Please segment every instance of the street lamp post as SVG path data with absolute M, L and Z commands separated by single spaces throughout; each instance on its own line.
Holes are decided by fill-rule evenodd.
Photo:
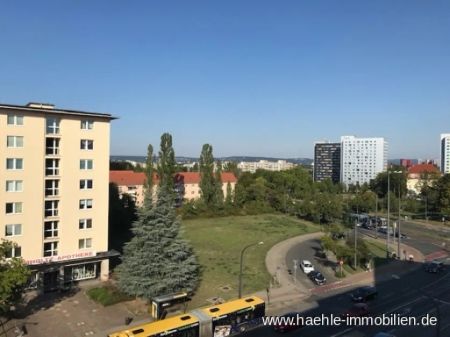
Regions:
M 261 245 L 265 242 L 260 241 L 262 242 L 253 243 L 246 246 L 241 250 L 240 259 L 240 264 L 239 283 L 239 292 L 238 294 L 239 298 L 242 298 L 242 284 L 243 266 L 243 259 L 245 251 L 252 246 Z
M 393 173 L 402 173 L 402 171 L 392 171 L 392 172 L 388 170 L 388 188 L 387 192 L 388 196 L 387 215 L 387 226 L 386 245 L 386 249 L 387 259 L 390 256 L 389 251 L 390 223 L 390 174 Z M 394 244 L 395 242 L 395 232 L 394 234 Z M 399 189 L 400 191 L 400 187 L 399 185 Z
M 401 259 L 401 254 L 400 256 L 401 250 L 401 225 L 400 227 L 401 219 L 401 200 L 400 187 L 399 190 L 399 196 L 398 201 L 399 205 L 398 210 L 398 220 L 397 233 L 396 233 L 398 236 L 397 240 L 398 246 L 398 250 L 397 255 L 398 259 Z

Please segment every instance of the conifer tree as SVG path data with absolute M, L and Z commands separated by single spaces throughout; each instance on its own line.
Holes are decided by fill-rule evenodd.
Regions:
M 134 236 L 125 246 L 121 264 L 118 268 L 118 283 L 121 290 L 130 295 L 150 299 L 156 296 L 181 291 L 193 291 L 197 287 L 199 276 L 199 267 L 195 256 L 189 245 L 179 237 L 180 224 L 175 213 L 171 171 L 175 160 L 172 144 L 172 137 L 168 134 L 164 134 L 161 138 L 161 150 L 159 154 L 158 172 L 160 184 L 154 204 L 145 203 L 138 213 L 138 219 L 133 225 L 132 231 Z M 148 189 L 145 193 L 150 193 Z
M 147 203 L 152 204 L 153 200 L 153 171 L 154 173 L 153 164 L 153 146 L 149 143 L 147 150 L 146 166 L 145 169 L 144 174 L 145 172 L 146 180 L 144 186 L 145 187 L 145 191 L 149 191 L 149 193 L 145 193 L 144 198 L 144 203 Z

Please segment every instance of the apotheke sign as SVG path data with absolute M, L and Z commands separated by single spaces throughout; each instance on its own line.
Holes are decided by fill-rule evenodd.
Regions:
M 91 252 L 83 252 L 65 255 L 59 256 L 46 257 L 35 259 L 25 260 L 26 265 L 32 265 L 45 264 L 54 262 L 58 262 L 76 259 L 79 259 L 88 257 L 92 257 L 96 255 L 96 252 L 95 252 L 89 251 Z

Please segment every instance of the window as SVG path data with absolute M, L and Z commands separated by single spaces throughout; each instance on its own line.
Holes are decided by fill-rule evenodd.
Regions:
M 46 257 L 57 256 L 58 252 L 58 242 L 56 241 L 52 241 L 54 242 L 50 242 L 44 243 L 44 257 Z
M 23 125 L 23 116 L 19 115 L 12 114 L 8 114 L 7 119 L 7 124 L 10 125 Z
M 45 201 L 45 217 L 53 217 L 58 216 L 58 209 L 59 201 L 57 200 L 49 200 Z
M 47 197 L 54 196 L 58 196 L 59 194 L 59 180 L 46 180 L 45 183 L 45 196 Z
M 81 280 L 95 278 L 96 276 L 96 264 L 91 263 L 93 264 L 87 264 L 75 266 L 71 267 L 71 271 L 71 272 L 65 270 L 63 275 L 71 275 L 71 280 Z
M 15 246 L 8 250 L 5 255 L 6 255 L 6 259 L 7 258 L 21 257 L 21 247 L 16 245 Z
M 92 189 L 93 187 L 93 180 L 91 179 L 83 179 L 81 180 L 80 181 L 80 189 Z
M 45 162 L 46 167 L 45 172 L 46 176 L 58 176 L 59 174 L 59 159 L 46 159 Z
M 59 145 L 60 139 L 56 138 L 46 138 L 46 155 L 58 155 L 59 153 Z
M 6 214 L 18 214 L 22 213 L 22 202 L 13 202 L 9 203 L 6 203 Z
M 59 125 L 60 121 L 58 118 L 52 117 L 47 117 L 46 122 L 46 133 L 49 134 L 59 134 Z
M 21 235 L 22 233 L 22 225 L 20 224 L 11 224 L 5 226 L 5 236 L 14 236 Z
M 6 161 L 6 166 L 7 170 L 19 170 L 23 169 L 23 159 L 21 158 L 7 158 Z
M 92 208 L 93 200 L 91 199 L 81 199 L 79 203 L 79 209 L 90 209 Z
M 7 147 L 12 148 L 19 148 L 23 147 L 23 136 L 7 136 Z
M 45 221 L 44 226 L 44 237 L 45 239 L 49 238 L 53 238 L 58 237 L 58 221 Z
M 92 246 L 92 239 L 90 238 L 87 238 L 83 239 L 79 239 L 79 249 L 84 249 L 91 248 Z
M 93 140 L 89 140 L 83 139 L 81 140 L 80 149 L 85 150 L 93 150 Z
M 80 219 L 79 222 L 79 229 L 88 229 L 92 228 L 92 219 Z
M 86 130 L 92 130 L 93 128 L 93 121 L 91 120 L 82 120 L 81 123 L 81 129 Z
M 89 159 L 81 159 L 80 162 L 80 169 L 83 170 L 91 170 L 93 167 L 93 160 Z
M 6 183 L 6 191 L 9 192 L 22 192 L 23 188 L 23 181 L 21 180 L 7 180 Z

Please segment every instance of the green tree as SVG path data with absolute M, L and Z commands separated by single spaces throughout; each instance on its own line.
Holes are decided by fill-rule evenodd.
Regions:
M 217 172 L 218 173 L 214 174 L 214 164 L 213 149 L 210 144 L 203 144 L 202 151 L 200 157 L 199 163 L 200 167 L 200 176 L 201 178 L 199 186 L 201 191 L 201 195 L 202 199 L 207 207 L 211 207 L 215 208 L 220 207 L 223 202 L 223 195 L 221 177 L 221 172 L 220 165 L 217 165 Z
M 237 163 L 232 161 L 227 161 L 229 162 L 226 162 L 223 168 L 224 171 L 227 172 L 232 172 L 235 176 L 235 177 L 239 178 L 241 172 L 240 171 L 238 168 L 238 167 Z
M 176 169 L 175 153 L 172 144 L 172 136 L 168 133 L 164 133 L 161 137 L 161 142 L 160 146 L 158 166 L 157 169 L 159 181 L 159 189 L 166 189 L 168 192 L 173 193 L 174 187 L 174 176 Z
M 154 173 L 153 160 L 153 147 L 150 143 L 147 148 L 147 155 L 145 169 L 144 171 L 146 178 L 144 185 L 145 190 L 150 192 L 149 193 L 145 193 L 144 198 L 144 203 L 147 203 L 152 204 L 153 202 L 153 177 Z
M 154 205 L 147 203 L 138 211 L 138 219 L 132 226 L 133 237 L 125 246 L 121 265 L 117 268 L 118 276 L 118 286 L 127 294 L 148 299 L 161 295 L 179 291 L 194 291 L 198 285 L 199 275 L 199 266 L 191 248 L 179 235 L 180 225 L 175 212 L 175 202 L 169 173 L 173 164 L 174 153 L 171 143 L 171 139 L 164 134 L 162 138 L 159 164 L 158 169 L 161 178 L 156 200 Z
M 14 247 L 16 247 L 16 244 L 2 239 L 0 246 L 0 314 L 7 314 L 12 306 L 17 305 L 21 301 L 24 289 L 30 275 L 30 271 L 21 258 L 8 258 L 10 250 Z
M 225 205 L 229 207 L 231 207 L 233 204 L 233 193 L 232 188 L 230 182 L 228 182 L 227 185 L 227 191 L 225 201 Z
M 116 184 L 110 182 L 109 187 L 109 230 L 108 234 L 109 238 L 109 247 L 117 250 L 122 253 L 123 249 L 123 245 L 131 239 L 131 231 L 132 223 L 137 219 L 135 202 L 133 200 L 127 193 L 120 197 L 118 188 Z
M 437 200 L 437 207 L 436 207 L 442 214 L 449 215 L 450 213 L 450 174 L 445 174 L 435 183 L 434 188 L 436 190 Z

